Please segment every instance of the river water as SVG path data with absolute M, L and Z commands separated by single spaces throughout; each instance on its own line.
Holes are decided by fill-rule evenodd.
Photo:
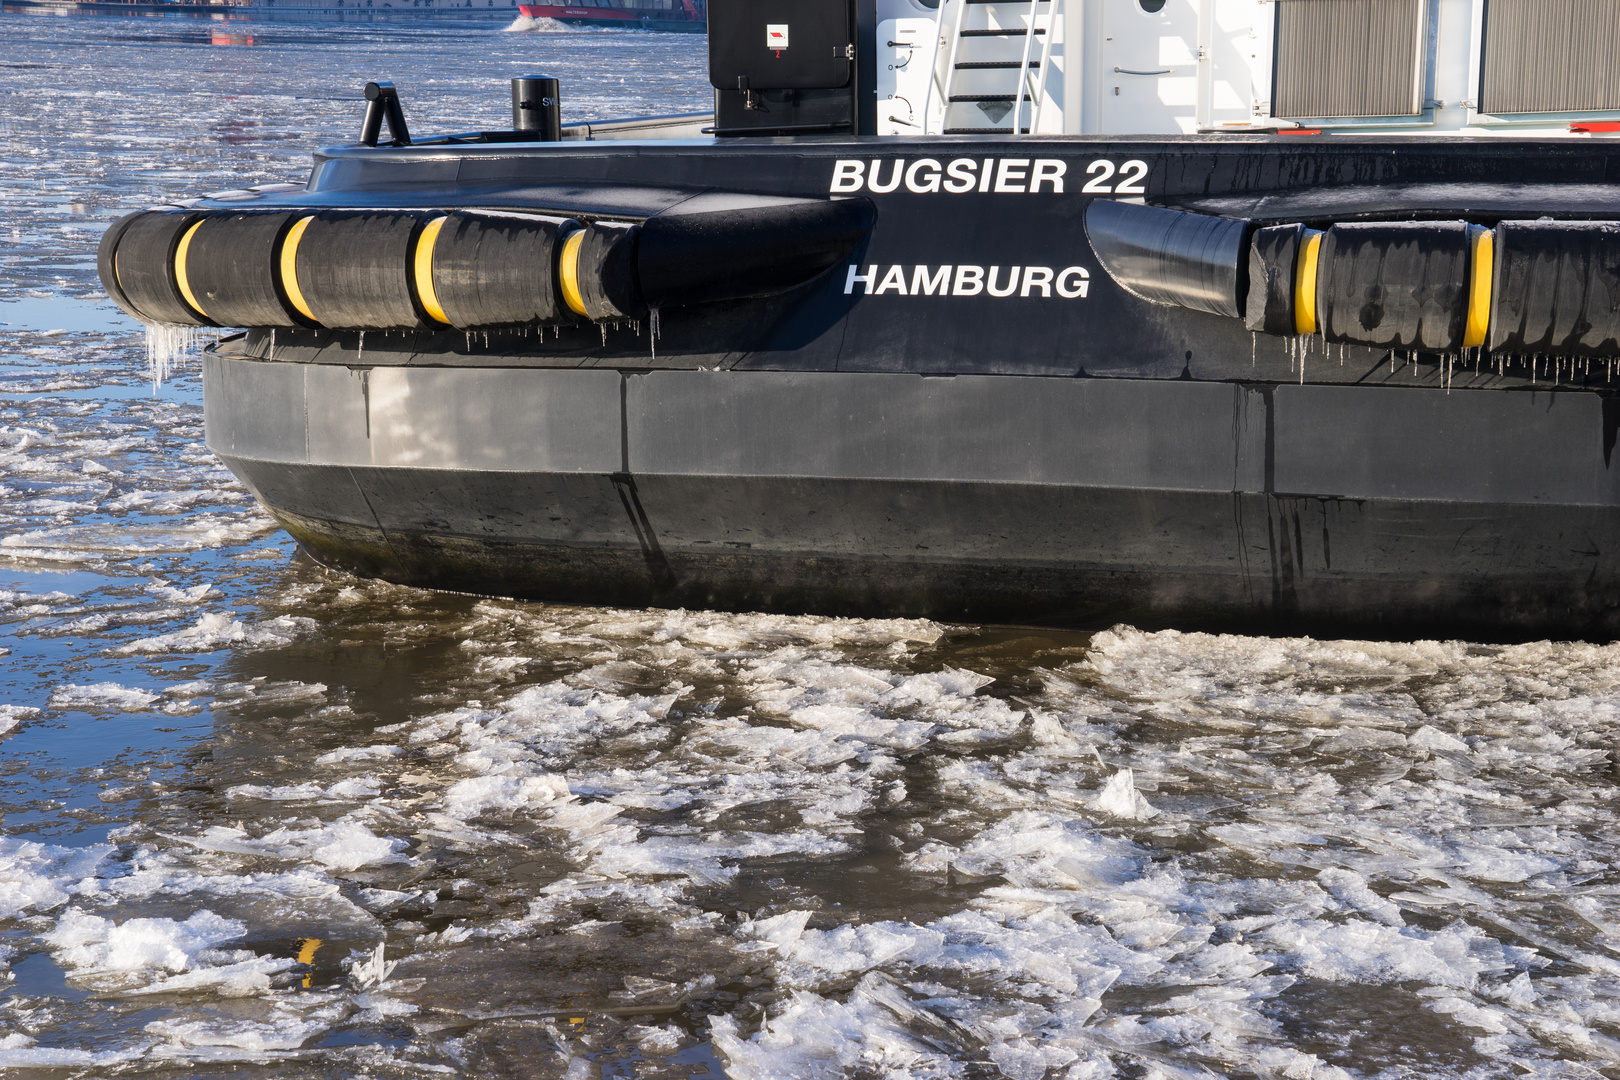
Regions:
M 573 608 L 427 593 L 330 574 L 304 559 L 205 449 L 195 362 L 154 390 L 140 334 L 98 291 L 93 248 L 105 224 L 130 208 L 219 189 L 302 178 L 311 146 L 354 138 L 365 79 L 393 77 L 416 131 L 502 126 L 508 76 L 537 68 L 563 78 L 566 119 L 692 110 L 705 105 L 703 39 L 632 32 L 379 28 L 0 16 L 0 1012 L 0 1068 L 14 1076 L 953 1077 L 1071 1078 L 1620 1076 L 1620 917 L 1614 741 L 1620 726 L 1620 647 L 1327 642 L 1112 630 L 1092 635 L 881 621 Z

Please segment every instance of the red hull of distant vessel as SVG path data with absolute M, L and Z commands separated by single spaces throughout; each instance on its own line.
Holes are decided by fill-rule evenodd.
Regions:
M 647 28 L 661 30 L 701 32 L 706 31 L 706 13 L 702 4 L 693 0 L 676 0 L 678 6 L 670 8 L 636 7 L 615 7 L 588 5 L 572 6 L 525 4 L 518 6 L 522 15 L 531 18 L 547 18 L 574 25 Z

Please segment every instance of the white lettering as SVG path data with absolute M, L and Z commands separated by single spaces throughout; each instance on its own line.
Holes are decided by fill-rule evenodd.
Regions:
M 860 191 L 863 186 L 864 176 L 864 162 L 857 160 L 838 160 L 835 164 L 831 185 L 829 191 L 833 193 Z
M 1029 159 L 1001 159 L 997 173 L 994 188 L 995 193 L 1023 193 L 1025 189 L 1023 183 L 1027 175 L 1026 168 L 1029 164 Z
M 997 273 L 1001 268 L 997 266 L 991 266 L 989 272 L 987 290 L 990 296 L 997 297 L 1006 297 L 1011 295 L 1016 289 L 1018 285 L 1020 267 L 1012 266 L 1006 288 L 998 290 L 996 283 Z
M 915 193 L 931 193 L 939 190 L 941 181 L 941 167 L 938 161 L 928 158 L 924 158 L 910 164 L 905 171 L 905 184 L 908 190 Z M 919 172 L 925 169 L 929 171 L 919 179 Z
M 1087 297 L 1089 283 L 1089 273 L 1082 267 L 1068 267 L 1060 272 L 1056 280 L 1056 287 L 1059 296 L 1068 299 Z
M 982 266 L 975 266 L 959 265 L 956 269 L 952 294 L 956 296 L 971 296 L 976 295 L 983 291 L 983 282 L 984 274 Z
M 949 179 L 944 184 L 944 190 L 951 193 L 963 193 L 971 190 L 975 185 L 975 178 L 974 174 L 977 168 L 977 163 L 971 159 L 955 159 L 948 166 L 946 172 Z
M 896 265 L 892 265 L 877 288 L 873 290 L 872 295 L 879 295 L 891 290 L 903 296 L 907 294 L 903 267 Z
M 950 294 L 950 281 L 951 265 L 943 265 L 931 278 L 928 273 L 929 267 L 919 265 L 914 268 L 910 292 L 914 296 L 922 295 L 931 296 L 938 292 L 941 296 Z
M 862 294 L 877 296 L 892 294 L 902 297 L 968 297 L 984 295 L 996 298 L 1013 297 L 1051 299 L 1054 294 L 1065 299 L 1085 298 L 1088 294 L 1089 274 L 1084 267 L 1070 266 L 1055 274 L 1049 266 L 986 267 L 974 265 L 941 265 L 870 264 L 864 267 L 852 264 L 846 268 L 845 295 Z
M 1081 188 L 1082 193 L 1098 193 L 1105 194 L 1110 193 L 1111 189 L 1108 182 L 1116 171 L 1112 162 L 1100 159 L 1090 163 L 1087 167 L 1086 171 L 1088 175 L 1097 174 Z
M 1026 298 L 1031 295 L 1032 288 L 1039 288 L 1043 298 L 1049 298 L 1051 294 L 1051 284 L 1053 280 L 1053 273 L 1049 267 L 1025 267 L 1020 295 Z
M 864 190 L 880 193 L 895 192 L 903 182 L 907 191 L 917 194 L 952 193 L 1040 194 L 1048 190 L 1055 194 L 1065 193 L 1068 161 L 1060 159 L 953 159 L 942 169 L 939 159 L 927 158 L 912 160 L 898 158 L 867 161 L 836 159 L 829 189 L 833 193 L 847 193 Z M 1151 167 L 1144 160 L 1132 159 L 1119 166 L 1107 159 L 1095 159 L 1084 167 L 1088 178 L 1080 193 L 1099 195 L 1144 195 Z M 882 171 L 886 162 L 890 168 L 886 177 Z
M 904 162 L 899 159 L 893 159 L 893 168 L 891 176 L 886 185 L 880 184 L 879 173 L 882 159 L 873 159 L 867 185 L 869 190 L 875 193 L 885 193 L 894 191 L 900 184 Z
M 1129 160 L 1122 165 L 1120 171 L 1120 181 L 1114 189 L 1114 194 L 1146 194 L 1143 184 L 1149 172 L 1149 166 L 1142 160 Z
M 1036 159 L 1028 189 L 1029 193 L 1039 193 L 1042 183 L 1050 183 L 1054 193 L 1060 194 L 1064 192 L 1063 178 L 1066 172 L 1066 162 L 1054 159 Z

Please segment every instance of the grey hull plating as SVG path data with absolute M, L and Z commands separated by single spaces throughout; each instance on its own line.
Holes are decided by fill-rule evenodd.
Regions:
M 1620 519 L 1613 419 L 1601 395 L 1570 391 L 1458 392 L 1430 389 L 997 375 L 941 377 L 887 373 L 378 366 L 272 362 L 214 354 L 204 360 L 208 444 L 317 560 L 359 573 L 427 587 L 561 600 L 1100 625 L 1110 623 L 1396 635 L 1439 633 L 1494 637 L 1620 636 L 1620 579 L 1613 555 Z

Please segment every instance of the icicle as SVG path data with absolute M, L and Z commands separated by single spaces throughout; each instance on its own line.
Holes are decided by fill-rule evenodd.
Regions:
M 606 348 L 607 342 L 607 326 L 605 322 L 598 324 L 601 332 L 602 345 Z
M 358 365 L 363 357 L 365 331 L 361 330 L 358 335 L 358 342 L 356 362 Z
M 489 347 L 489 336 L 487 332 L 484 332 L 482 336 L 483 338 L 483 344 L 486 351 Z
M 1259 332 L 1251 332 L 1251 368 L 1257 368 L 1257 345 L 1259 336 Z M 656 319 L 656 310 L 654 313 L 654 319 Z
M 274 358 L 276 346 L 276 331 L 273 327 L 270 332 L 270 343 L 268 359 L 273 360 Z
M 181 361 L 197 352 L 202 339 L 200 331 L 194 327 L 145 323 L 145 340 L 147 356 L 147 373 L 154 393 Z
M 656 360 L 656 345 L 661 329 L 660 325 L 659 308 L 650 308 L 649 319 L 649 340 L 652 359 Z

